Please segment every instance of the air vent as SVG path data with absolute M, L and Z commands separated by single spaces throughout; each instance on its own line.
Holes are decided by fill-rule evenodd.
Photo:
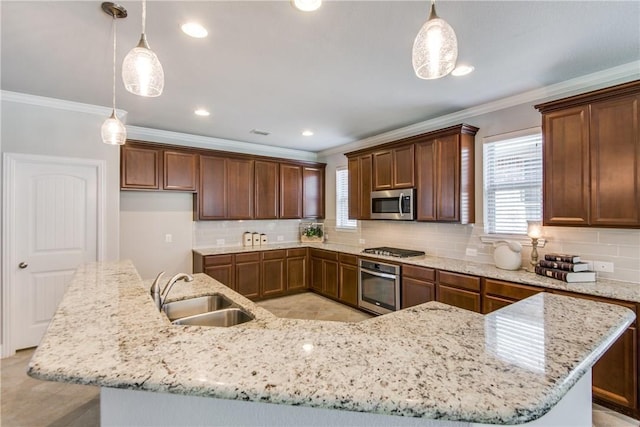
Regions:
M 257 129 L 253 129 L 249 132 L 251 133 L 264 136 L 268 136 L 270 133 L 270 132 L 262 130 Z

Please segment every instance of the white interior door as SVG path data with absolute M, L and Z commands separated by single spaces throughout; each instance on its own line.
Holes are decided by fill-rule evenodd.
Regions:
M 57 307 L 76 268 L 84 263 L 98 260 L 99 171 L 99 166 L 72 162 L 68 164 L 40 158 L 34 161 L 24 160 L 15 163 L 13 189 L 14 206 L 7 206 L 13 210 L 14 227 L 13 242 L 15 251 L 10 258 L 14 264 L 6 267 L 13 270 L 12 280 L 13 297 L 11 322 L 12 348 L 18 349 L 36 346 L 41 339 Z

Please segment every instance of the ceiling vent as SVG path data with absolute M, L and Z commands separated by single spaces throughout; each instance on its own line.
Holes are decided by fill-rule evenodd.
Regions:
M 270 132 L 262 130 L 257 129 L 253 129 L 249 132 L 251 133 L 264 136 L 268 136 L 270 133 Z

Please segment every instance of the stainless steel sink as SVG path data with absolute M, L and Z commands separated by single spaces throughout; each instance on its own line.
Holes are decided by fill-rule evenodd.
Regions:
M 228 308 L 232 306 L 233 302 L 222 295 L 216 294 L 193 298 L 167 303 L 163 305 L 163 310 L 167 316 L 171 321 L 200 314 Z
M 248 313 L 238 308 L 227 308 L 216 311 L 204 313 L 182 318 L 172 321 L 173 324 L 178 325 L 196 325 L 203 326 L 226 327 L 233 326 L 254 320 L 254 317 Z

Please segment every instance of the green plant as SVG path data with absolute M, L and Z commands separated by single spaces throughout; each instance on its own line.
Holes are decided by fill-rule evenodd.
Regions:
M 323 235 L 323 231 L 321 227 L 317 225 L 310 225 L 306 227 L 305 228 L 303 232 L 304 236 L 309 237 L 316 237 L 321 238 Z

